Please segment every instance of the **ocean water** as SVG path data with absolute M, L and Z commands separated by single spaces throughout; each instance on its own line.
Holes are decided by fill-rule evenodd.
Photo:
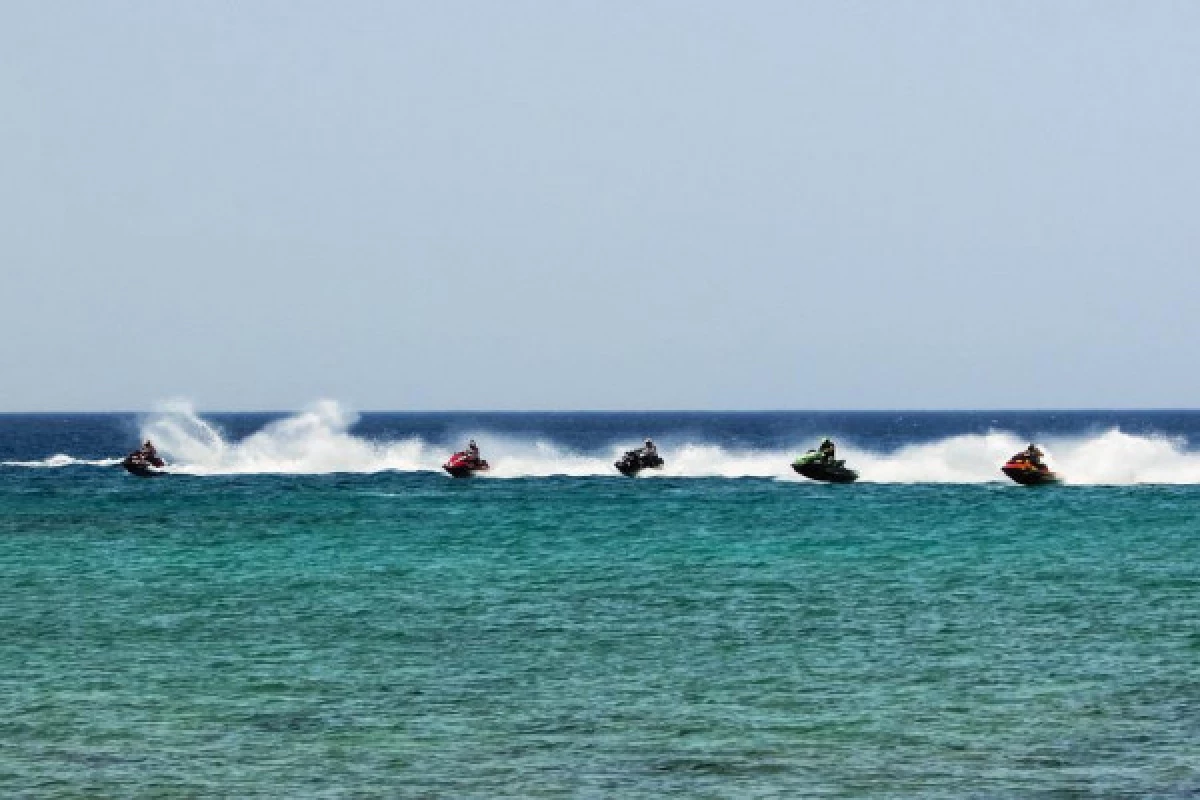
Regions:
M 354 414 L 326 402 L 294 415 L 201 415 L 182 405 L 155 414 L 0 416 L 0 796 L 424 797 L 1198 797 L 1200 786 L 1200 412 L 748 414 Z M 815 485 L 789 473 L 789 459 L 827 433 L 864 478 L 851 486 Z M 1007 482 L 996 467 L 1029 439 L 1041 442 L 1066 484 L 1029 490 Z M 669 465 L 655 477 L 624 479 L 610 467 L 616 453 L 654 435 Z M 148 435 L 167 453 L 174 475 L 148 480 L 128 476 L 114 461 Z M 488 478 L 453 481 L 436 467 L 470 435 L 496 467 Z

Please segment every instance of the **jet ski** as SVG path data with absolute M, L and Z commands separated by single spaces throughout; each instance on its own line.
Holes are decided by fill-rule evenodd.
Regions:
M 1026 486 L 1032 486 L 1059 483 L 1060 479 L 1057 474 L 1053 472 L 1043 463 L 1033 461 L 1024 453 L 1019 453 L 1011 458 L 1002 466 L 1001 471 L 1014 482 Z
M 661 468 L 665 462 L 656 452 L 647 452 L 642 448 L 625 452 L 621 459 L 614 463 L 615 468 L 624 475 L 631 477 L 636 476 L 642 469 Z
M 489 465 L 487 461 L 480 458 L 469 450 L 463 450 L 453 454 L 443 466 L 444 470 L 452 476 L 456 478 L 468 477 L 477 472 L 489 470 Z
M 122 460 L 121 465 L 130 473 L 139 477 L 154 477 L 168 474 L 162 469 L 167 465 L 163 459 L 155 455 L 150 455 L 140 449 L 129 454 Z
M 859 477 L 857 472 L 846 467 L 844 460 L 834 460 L 826 459 L 822 454 L 815 450 L 810 450 L 792 462 L 792 468 L 801 475 L 812 480 L 835 483 L 852 483 Z

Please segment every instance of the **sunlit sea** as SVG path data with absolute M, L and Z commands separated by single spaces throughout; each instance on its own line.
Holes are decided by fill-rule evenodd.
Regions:
M 294 415 L 207 415 L 179 409 L 155 415 L 0 415 L 0 795 L 7 797 L 1200 797 L 1200 452 L 1200 412 L 725 414 L 351 414 L 329 406 Z M 851 486 L 811 484 L 790 473 L 788 459 L 830 434 L 864 478 Z M 1031 440 L 1043 443 L 1067 483 L 1030 489 L 1006 482 L 992 456 Z M 612 457 L 654 435 L 669 464 L 662 474 L 627 480 L 611 469 Z M 436 465 L 471 435 L 494 464 L 493 477 L 454 481 Z M 175 471 L 152 480 L 129 476 L 113 460 L 153 435 Z

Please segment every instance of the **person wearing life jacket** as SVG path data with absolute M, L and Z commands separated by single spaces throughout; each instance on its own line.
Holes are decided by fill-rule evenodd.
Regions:
M 819 446 L 817 451 L 822 460 L 827 463 L 832 463 L 835 459 L 836 454 L 835 449 L 835 445 L 831 439 L 825 438 Z
M 157 450 L 150 440 L 146 440 L 139 451 L 146 460 L 153 462 L 158 458 Z
M 642 450 L 642 455 L 646 457 L 657 457 L 658 455 L 656 446 L 650 438 L 646 438 Z
M 476 462 L 480 461 L 480 451 L 474 439 L 470 439 L 466 449 L 467 453 L 472 460 Z
M 1044 454 L 1036 445 L 1031 443 L 1020 455 L 1023 457 L 1023 460 L 1040 469 L 1046 468 L 1042 460 Z

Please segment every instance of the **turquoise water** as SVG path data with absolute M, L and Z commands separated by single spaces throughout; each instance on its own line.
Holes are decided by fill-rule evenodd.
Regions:
M 1200 486 L 1150 486 L 1022 488 L 1002 483 L 823 486 L 756 478 L 627 480 L 599 477 L 456 481 L 431 473 L 218 476 L 136 480 L 113 468 L 0 470 L 0 792 L 33 796 L 498 796 L 1061 797 L 1194 796 L 1200 793 L 1200 551 L 1196 540 Z

